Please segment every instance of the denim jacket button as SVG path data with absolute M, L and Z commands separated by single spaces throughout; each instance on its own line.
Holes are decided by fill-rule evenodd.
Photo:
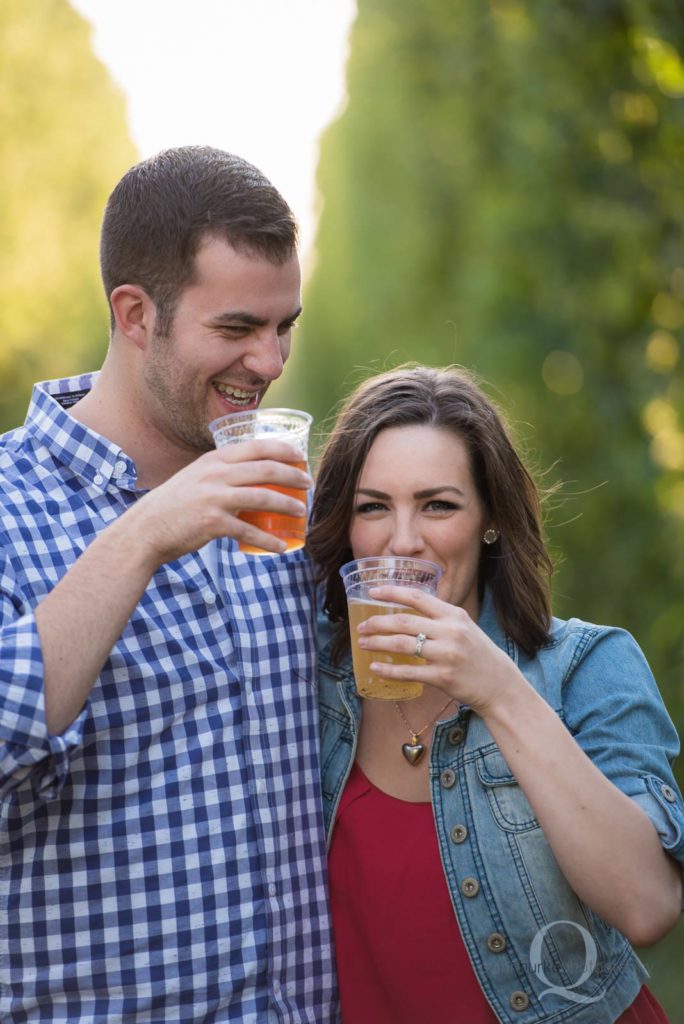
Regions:
M 676 803 L 676 795 L 674 791 L 669 785 L 663 784 L 661 787 L 661 792 L 663 796 L 668 802 L 672 803 Z
M 456 775 L 454 771 L 450 769 L 444 769 L 440 776 L 440 781 L 442 788 L 449 789 L 453 787 L 456 781 Z
M 452 828 L 450 833 L 452 841 L 456 844 L 460 844 L 464 842 L 468 835 L 468 830 L 466 826 L 462 824 L 457 824 Z
M 487 937 L 487 946 L 491 952 L 496 953 L 503 952 L 506 948 L 507 943 L 505 938 L 501 933 L 493 932 Z
M 462 743 L 465 737 L 465 730 L 463 726 L 457 725 L 450 729 L 447 734 L 447 739 L 450 744 L 455 745 Z
M 513 1010 L 522 1011 L 528 1008 L 529 1004 L 529 998 L 526 993 L 519 991 L 515 991 L 510 994 L 509 1003 Z
M 479 893 L 480 886 L 477 880 L 471 877 L 467 877 L 463 879 L 460 889 L 463 895 L 468 898 L 473 898 Z

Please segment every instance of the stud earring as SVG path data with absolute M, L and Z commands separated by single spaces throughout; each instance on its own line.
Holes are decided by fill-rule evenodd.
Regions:
M 498 540 L 500 536 L 500 532 L 496 529 L 492 528 L 488 528 L 484 533 L 482 538 L 484 543 L 488 545 L 492 545 Z

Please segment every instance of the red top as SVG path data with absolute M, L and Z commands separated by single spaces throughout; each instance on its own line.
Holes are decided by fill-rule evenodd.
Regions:
M 330 853 L 329 868 L 332 918 L 344 1024 L 452 1024 L 455 1018 L 473 1024 L 497 1024 L 497 1018 L 480 989 L 459 931 L 441 863 L 430 803 L 411 803 L 388 795 L 372 785 L 355 763 L 339 805 Z M 631 1007 L 621 1015 L 617 1024 L 668 1024 L 663 1011 L 648 989 L 643 987 Z

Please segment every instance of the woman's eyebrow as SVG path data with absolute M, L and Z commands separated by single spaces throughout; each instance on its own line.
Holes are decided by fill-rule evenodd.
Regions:
M 368 488 L 357 488 L 356 494 L 363 494 L 368 496 L 377 498 L 382 499 L 387 499 L 391 496 L 383 492 Z
M 419 499 L 429 498 L 445 492 L 452 492 L 465 499 L 465 493 L 459 488 L 453 485 L 444 485 L 415 492 L 413 497 Z M 384 500 L 388 499 L 392 496 L 382 491 L 369 488 L 358 488 L 356 493 Z
M 414 497 L 422 499 L 433 497 L 438 494 L 449 491 L 455 493 L 461 497 L 465 497 L 465 493 L 459 488 L 453 485 L 445 485 L 437 487 L 423 490 L 414 493 Z

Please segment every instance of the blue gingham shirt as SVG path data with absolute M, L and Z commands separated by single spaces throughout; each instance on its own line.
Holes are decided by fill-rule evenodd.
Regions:
M 337 1019 L 326 894 L 325 849 L 319 782 L 311 575 L 303 552 L 270 558 L 242 556 L 229 539 L 216 542 L 213 572 L 201 554 L 192 553 L 159 568 L 106 663 L 81 714 L 62 735 L 50 735 L 45 727 L 42 658 L 33 610 L 95 536 L 137 499 L 135 465 L 121 449 L 79 424 L 64 409 L 91 386 L 90 375 L 36 386 L 25 425 L 0 440 L 0 1021 L 25 1022 L 272 1022 L 322 1024 Z

